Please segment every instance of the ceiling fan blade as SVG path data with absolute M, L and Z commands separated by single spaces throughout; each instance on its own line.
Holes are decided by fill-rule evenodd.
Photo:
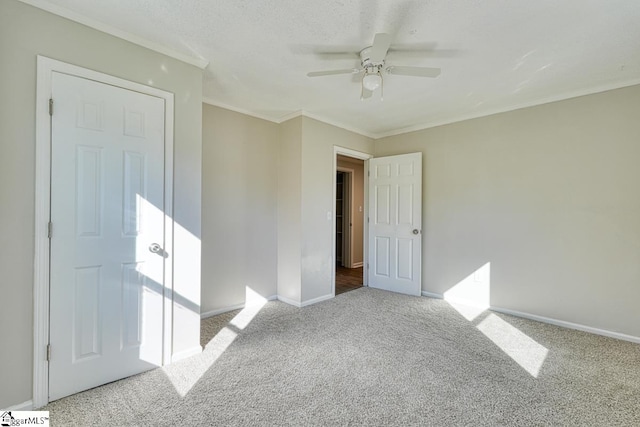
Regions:
M 390 66 L 385 70 L 390 74 L 402 75 L 406 76 L 427 77 L 435 77 L 439 76 L 441 72 L 440 68 L 421 67 L 407 66 Z
M 330 70 L 325 71 L 321 71 L 311 72 L 307 73 L 307 76 L 310 77 L 326 76 L 330 75 L 347 74 L 353 74 L 358 73 L 363 70 L 355 68 L 350 69 Z
M 409 57 L 416 57 L 420 58 L 424 57 L 435 58 L 451 58 L 465 55 L 465 51 L 460 49 L 443 49 L 437 48 L 437 43 L 422 43 L 420 44 L 394 44 L 389 50 L 387 54 L 387 58 L 398 57 L 408 58 Z
M 384 33 L 379 33 L 375 35 L 373 43 L 371 50 L 370 58 L 371 62 L 376 63 L 382 62 L 385 58 L 391 44 L 391 35 Z
M 359 60 L 360 58 L 359 52 L 345 52 L 347 51 L 341 52 L 336 51 L 334 52 L 316 52 L 315 55 L 318 58 L 324 60 Z
M 361 44 L 355 45 L 341 45 L 337 46 L 308 44 L 294 44 L 290 46 L 290 51 L 295 54 L 308 55 L 313 55 L 318 57 L 321 59 L 360 59 L 359 53 L 362 48 Z

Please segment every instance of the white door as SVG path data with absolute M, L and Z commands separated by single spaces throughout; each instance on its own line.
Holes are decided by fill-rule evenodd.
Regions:
M 49 399 L 53 400 L 162 365 L 164 237 L 163 233 L 164 163 L 164 99 L 61 73 L 52 73 L 52 96 L 54 103 L 52 119 L 51 215 L 50 326 L 51 359 L 49 365 Z
M 369 159 L 369 191 L 368 286 L 376 288 L 413 295 L 421 295 L 421 233 L 422 157 L 420 152 L 401 155 Z

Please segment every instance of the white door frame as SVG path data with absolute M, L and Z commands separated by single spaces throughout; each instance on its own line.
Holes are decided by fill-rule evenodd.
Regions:
M 337 156 L 342 155 L 359 159 L 364 161 L 364 198 L 363 227 L 363 286 L 368 286 L 368 274 L 366 274 L 368 254 L 368 224 L 366 220 L 368 217 L 368 185 L 366 185 L 368 174 L 368 160 L 374 157 L 373 155 L 366 153 L 334 145 L 333 149 L 334 153 L 333 157 L 332 190 L 333 195 L 332 210 L 332 267 L 331 271 L 332 277 L 332 296 L 335 297 L 335 276 L 336 254 L 336 187 L 336 174 L 338 170 L 337 161 Z
M 338 166 L 336 170 L 344 173 L 343 188 L 343 210 L 342 214 L 343 222 L 342 239 L 343 237 L 342 264 L 350 268 L 352 267 L 352 241 L 351 243 L 352 232 L 351 228 L 353 216 L 353 183 L 355 170 L 349 168 Z
M 37 56 L 36 130 L 35 247 L 34 276 L 34 292 L 33 407 L 38 408 L 47 404 L 49 395 L 47 349 L 49 342 L 49 332 L 50 240 L 48 236 L 48 224 L 50 220 L 51 146 L 51 118 L 49 112 L 49 102 L 52 92 L 52 72 L 58 72 L 123 88 L 163 99 L 165 103 L 165 114 L 164 215 L 165 252 L 173 255 L 173 234 L 172 205 L 173 173 L 174 97 L 172 93 L 66 63 L 42 56 Z M 165 262 L 164 275 L 163 347 L 163 365 L 170 362 L 172 345 L 172 304 L 173 276 L 172 271 L 173 261 L 169 259 Z

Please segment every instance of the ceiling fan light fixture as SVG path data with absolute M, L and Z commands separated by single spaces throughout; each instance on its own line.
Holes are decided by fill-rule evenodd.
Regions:
M 360 60 L 360 68 L 319 71 L 307 73 L 307 77 L 314 77 L 335 75 L 342 74 L 361 74 L 361 100 L 370 99 L 374 92 L 380 89 L 380 100 L 383 99 L 384 80 L 382 74 L 383 69 L 387 74 L 394 75 L 400 75 L 418 77 L 429 77 L 434 78 L 439 76 L 441 71 L 440 68 L 413 66 L 396 66 L 394 65 L 386 66 L 386 57 L 389 51 L 391 44 L 391 35 L 384 33 L 377 33 L 374 37 L 373 44 L 363 49 L 359 52 Z
M 362 83 L 364 88 L 370 91 L 374 91 L 376 89 L 381 86 L 382 80 L 382 76 L 378 73 L 366 73 L 363 78 Z

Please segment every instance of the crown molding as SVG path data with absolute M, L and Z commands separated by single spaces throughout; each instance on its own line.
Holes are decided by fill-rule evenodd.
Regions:
M 225 109 L 267 121 L 278 124 L 282 122 L 276 118 L 272 117 L 245 109 L 220 102 L 207 97 L 202 98 L 203 103 Z
M 17 0 L 21 2 L 75 22 L 143 47 L 205 70 L 209 63 L 207 60 L 190 56 L 172 49 L 159 43 L 153 42 L 136 35 L 127 32 L 116 28 L 57 5 L 49 3 L 44 0 Z
M 224 104 L 204 97 L 203 102 L 279 124 L 299 116 L 303 116 L 371 138 L 375 140 L 436 127 L 513 111 L 572 99 L 637 85 L 640 85 L 640 77 L 624 81 L 612 83 L 575 91 L 567 92 L 557 95 L 539 98 L 534 100 L 465 115 L 452 115 L 441 120 L 424 122 L 416 125 L 378 133 L 365 131 L 330 119 L 321 115 L 302 110 L 298 110 L 278 118 L 261 115 L 245 109 Z
M 298 110 L 277 118 L 257 113 L 253 111 L 234 106 L 217 101 L 210 98 L 203 97 L 203 102 L 210 105 L 222 108 L 239 113 L 279 124 L 300 116 L 306 117 L 364 136 L 370 138 L 375 139 L 374 134 L 350 126 L 319 115 L 302 110 Z
M 378 138 L 375 133 L 368 132 L 358 128 L 353 127 L 337 121 L 324 117 L 320 115 L 302 110 L 301 116 L 302 115 L 309 118 L 314 119 L 327 124 L 355 133 L 369 138 L 374 139 Z
M 431 128 L 489 116 L 547 104 L 600 93 L 632 86 L 640 84 L 640 78 L 634 78 L 627 81 L 611 83 L 590 88 L 567 92 L 562 94 L 539 98 L 535 100 L 513 104 L 505 107 L 501 107 L 480 112 L 457 116 L 453 115 L 447 118 L 437 121 L 425 122 L 420 124 L 380 133 L 375 133 L 375 139 L 379 139 L 427 129 Z
M 298 110 L 280 117 L 278 120 L 278 123 L 282 123 L 297 117 L 305 115 L 303 114 L 305 113 L 301 110 Z
M 303 110 L 298 110 L 277 118 L 259 114 L 252 111 L 222 103 L 209 98 L 203 98 L 203 102 L 233 111 L 279 124 L 300 116 L 307 117 L 375 140 L 436 127 L 513 111 L 572 99 L 637 85 L 640 85 L 640 78 L 635 78 L 626 81 L 611 83 L 594 87 L 536 99 L 531 101 L 516 103 L 511 105 L 465 115 L 452 115 L 441 120 L 424 122 L 416 125 L 378 133 L 365 131 L 320 115 Z

